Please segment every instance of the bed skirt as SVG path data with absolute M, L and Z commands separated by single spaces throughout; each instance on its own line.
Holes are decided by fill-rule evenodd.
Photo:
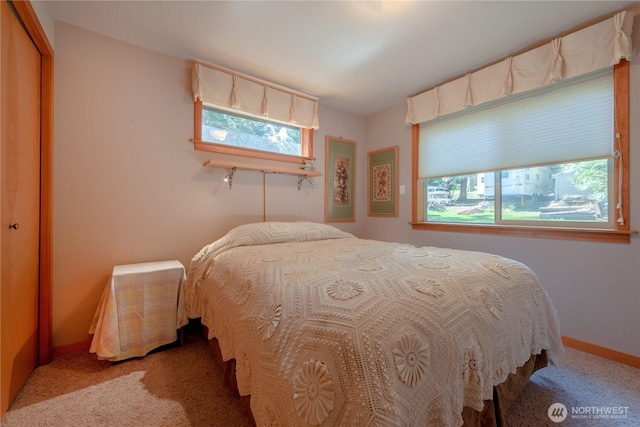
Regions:
M 485 400 L 483 410 L 479 412 L 469 407 L 463 407 L 462 417 L 464 421 L 463 427 L 507 427 L 506 415 L 509 409 L 518 397 L 528 382 L 531 375 L 538 370 L 547 366 L 548 360 L 547 354 L 544 349 L 540 354 L 532 355 L 526 363 L 517 369 L 516 374 L 509 374 L 504 382 L 494 387 L 492 400 Z M 238 391 L 235 373 L 235 359 L 224 362 L 217 340 L 214 338 L 208 341 L 212 353 L 216 361 L 221 367 L 223 371 L 223 379 L 225 386 L 234 391 Z M 253 420 L 250 408 L 250 396 L 239 396 L 242 405 Z M 208 334 L 206 326 L 202 326 L 202 336 L 206 338 Z

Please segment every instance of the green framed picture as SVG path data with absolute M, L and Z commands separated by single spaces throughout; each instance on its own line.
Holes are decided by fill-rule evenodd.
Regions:
M 356 201 L 355 197 L 356 179 L 356 142 L 336 137 L 326 136 L 325 141 L 325 175 L 326 179 L 325 192 L 325 222 L 351 222 L 355 221 L 355 213 Z
M 369 216 L 398 216 L 398 146 L 373 151 L 368 153 L 367 172 L 368 181 L 367 186 L 368 192 L 367 196 Z

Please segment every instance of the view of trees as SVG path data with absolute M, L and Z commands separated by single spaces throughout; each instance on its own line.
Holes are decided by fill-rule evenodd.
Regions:
M 608 182 L 607 178 L 608 170 L 607 160 L 595 160 L 563 165 L 561 171 L 571 173 L 571 181 L 576 188 L 582 191 L 590 189 L 593 199 L 603 199 L 607 194 L 607 188 Z
M 222 130 L 227 132 L 224 140 L 217 140 L 203 132 L 203 140 L 222 143 L 229 145 L 287 154 L 300 155 L 300 146 L 301 131 L 297 128 L 229 113 L 203 107 L 203 129 Z

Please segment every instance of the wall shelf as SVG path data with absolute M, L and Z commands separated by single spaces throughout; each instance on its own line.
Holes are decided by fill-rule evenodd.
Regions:
M 303 169 L 300 167 L 272 166 L 264 167 L 266 166 L 249 163 L 222 160 L 211 158 L 204 163 L 204 166 L 209 167 L 225 169 L 227 170 L 227 176 L 225 179 L 229 184 L 229 188 L 231 188 L 233 176 L 236 170 L 243 170 L 256 171 L 264 173 L 283 174 L 297 176 L 298 178 L 298 190 L 300 190 L 304 180 L 306 180 L 313 186 L 313 182 L 310 178 L 321 176 L 322 173 L 314 169 Z

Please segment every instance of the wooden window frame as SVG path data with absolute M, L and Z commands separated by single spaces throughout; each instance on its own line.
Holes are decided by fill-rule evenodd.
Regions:
M 419 124 L 412 125 L 412 182 L 414 183 L 412 191 L 412 218 L 411 225 L 414 230 L 425 230 L 513 236 L 591 241 L 615 243 L 630 243 L 630 235 L 638 232 L 630 229 L 629 192 L 629 62 L 623 59 L 620 63 L 614 66 L 615 118 L 617 125 L 617 131 L 620 135 L 619 148 L 622 155 L 614 160 L 614 177 L 622 171 L 622 179 L 620 184 L 617 179 L 614 184 L 614 202 L 616 206 L 621 201 L 623 224 L 616 222 L 613 229 L 601 229 L 570 227 L 550 227 L 527 225 L 481 224 L 463 224 L 418 222 L 418 208 L 424 197 L 421 193 L 423 186 L 419 184 L 418 171 L 419 137 Z
M 194 101 L 194 136 L 191 140 L 194 144 L 194 149 L 197 150 L 230 155 L 255 158 L 270 161 L 276 161 L 303 164 L 305 160 L 316 160 L 313 156 L 313 129 L 301 128 L 301 142 L 302 152 L 300 156 L 285 154 L 247 148 L 238 147 L 202 141 L 202 122 L 203 104 L 201 100 Z

